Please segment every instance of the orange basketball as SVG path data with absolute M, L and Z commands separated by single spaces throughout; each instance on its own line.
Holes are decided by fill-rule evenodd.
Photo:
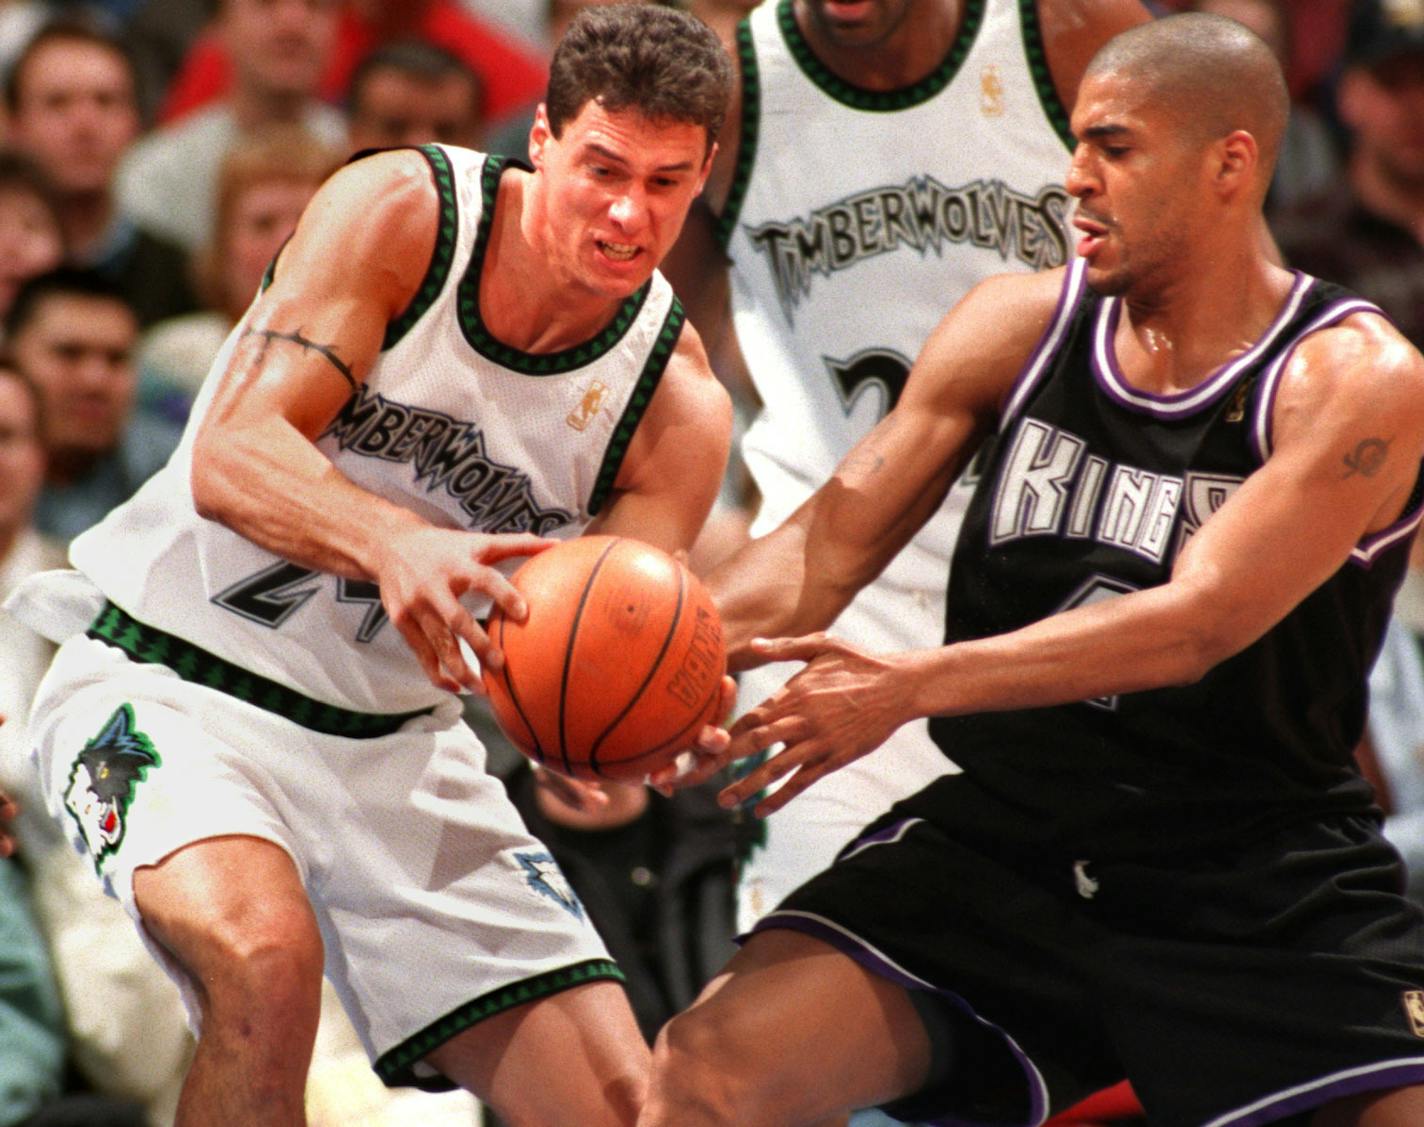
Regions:
M 703 585 L 682 564 L 661 550 L 631 539 L 609 536 L 588 536 L 562 543 L 526 560 L 510 578 L 526 599 L 530 613 L 524 623 L 509 622 L 496 608 L 487 625 L 491 638 L 506 656 L 503 670 L 482 674 L 494 715 L 504 733 L 535 762 L 570 776 L 587 779 L 639 780 L 669 762 L 692 743 L 700 727 L 715 720 L 726 662 L 719 617 Z

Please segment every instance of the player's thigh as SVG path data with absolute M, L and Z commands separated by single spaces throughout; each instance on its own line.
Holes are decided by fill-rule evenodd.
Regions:
M 1412 1086 L 1382 1093 L 1371 1093 L 1339 1101 L 1322 1108 L 1310 1121 L 1310 1127 L 1415 1127 L 1424 1122 L 1424 1086 Z
M 657 1065 L 660 1071 L 707 1069 L 713 1073 L 734 1075 L 755 1092 L 761 1105 L 783 1107 L 804 1119 L 845 1108 L 875 1106 L 921 1089 L 930 1073 L 932 1052 L 929 1035 L 906 989 L 870 971 L 826 943 L 796 931 L 776 929 L 753 934 L 688 1012 L 672 1020 L 659 1037 Z
M 511 1009 L 473 1025 L 429 1054 L 427 1062 L 486 1101 L 508 1122 L 536 1124 L 577 1123 L 590 1126 L 631 1123 L 643 1099 L 651 1056 L 621 985 L 610 981 L 590 982 Z

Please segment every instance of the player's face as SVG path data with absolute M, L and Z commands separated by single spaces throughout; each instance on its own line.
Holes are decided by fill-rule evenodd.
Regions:
M 531 133 L 531 160 L 544 179 L 546 240 L 554 269 L 568 281 L 606 297 L 621 299 L 635 292 L 649 277 L 678 236 L 691 203 L 704 184 L 711 162 L 703 127 L 688 123 L 651 121 L 635 111 L 609 111 L 590 100 L 574 119 L 565 123 L 562 136 L 554 138 L 541 106 Z
M 803 26 L 809 25 L 813 35 L 839 47 L 865 47 L 880 45 L 901 26 L 912 4 L 912 0 L 801 0 L 800 8 L 805 18 Z
M 1196 225 L 1193 204 L 1198 197 L 1197 179 L 1203 167 L 1202 152 L 1186 138 L 1168 113 L 1148 106 L 1141 91 L 1109 74 L 1085 79 L 1071 120 L 1077 142 L 1067 180 L 1067 189 L 1079 200 L 1073 223 L 1080 233 L 1076 254 L 1088 260 L 1087 283 L 1099 293 L 1118 294 L 1159 284 L 1179 268 Z

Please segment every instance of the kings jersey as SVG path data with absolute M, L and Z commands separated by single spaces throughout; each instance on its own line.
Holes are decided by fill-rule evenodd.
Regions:
M 441 214 L 437 243 L 423 284 L 407 309 L 388 325 L 379 360 L 316 442 L 318 447 L 351 482 L 444 528 L 568 538 L 581 531 L 608 500 L 624 454 L 670 358 L 683 324 L 682 310 L 659 274 L 621 304 L 601 333 L 582 344 L 554 354 L 527 354 L 492 336 L 480 315 L 479 289 L 505 160 L 442 145 L 423 148 L 438 193 Z M 190 485 L 193 435 L 244 326 L 239 324 L 218 356 L 177 454 L 134 498 L 73 544 L 72 560 L 116 604 L 139 621 L 187 640 L 246 670 L 333 705 L 365 712 L 396 713 L 426 708 L 442 699 L 385 613 L 375 584 L 326 575 L 274 555 L 195 512 Z
M 947 643 L 1010 632 L 1059 612 L 1166 583 L 1182 547 L 1272 453 L 1272 409 L 1283 369 L 1302 338 L 1355 314 L 1378 314 L 1377 308 L 1335 286 L 1299 274 L 1275 321 L 1256 344 L 1190 391 L 1161 397 L 1132 388 L 1117 365 L 1112 345 L 1123 303 L 1088 291 L 1081 259 L 1068 270 L 1056 318 L 1010 395 L 984 476 L 966 516 L 948 586 Z M 1019 808 L 1040 812 L 1046 834 L 1071 842 L 1088 832 L 1097 855 L 1200 847 L 1259 821 L 1368 809 L 1371 795 L 1353 767 L 1352 753 L 1364 729 L 1367 673 L 1379 648 L 1424 498 L 1419 482 L 1397 524 L 1360 542 L 1344 565 L 1258 641 L 1213 669 L 1198 683 L 1094 699 L 1056 707 L 933 719 L 930 734 L 976 784 Z

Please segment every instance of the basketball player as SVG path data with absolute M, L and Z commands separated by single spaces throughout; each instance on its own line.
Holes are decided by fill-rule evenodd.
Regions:
M 1067 112 L 1086 61 L 1112 34 L 1148 18 L 1138 0 L 770 0 L 738 25 L 734 41 L 741 81 L 709 184 L 668 264 L 669 276 L 723 371 L 738 364 L 725 327 L 728 283 L 736 339 L 761 406 L 741 449 L 762 501 L 753 534 L 771 530 L 803 502 L 896 399 L 912 361 L 946 308 L 978 281 L 994 273 L 1062 266 L 1071 243 L 1062 178 L 1068 151 Z M 891 802 L 919 788 L 950 766 L 919 721 L 902 727 L 876 757 L 828 779 L 801 803 L 770 818 L 739 885 L 739 925 L 746 929 L 800 883 L 827 865 L 840 847 Z M 835 622 L 834 633 L 872 649 L 915 649 L 937 643 L 947 561 L 967 491 L 927 526 Z M 741 699 L 754 703 L 766 697 L 792 670 L 771 668 L 746 674 Z
M 758 809 L 774 810 L 826 772 L 867 754 L 909 718 L 931 717 L 931 736 L 963 766 L 897 805 L 762 922 L 694 1007 L 663 1030 L 642 1127 L 811 1123 L 840 1110 L 893 1100 L 900 1117 L 938 1123 L 1029 1124 L 1126 1072 L 1154 1127 L 1234 1127 L 1270 1123 L 1396 1127 L 1424 1122 L 1424 916 L 1402 896 L 1403 873 L 1351 754 L 1362 728 L 1366 681 L 1424 504 L 1424 360 L 1370 304 L 1336 287 L 1273 265 L 1261 209 L 1288 110 L 1286 84 L 1267 45 L 1229 19 L 1188 14 L 1118 36 L 1091 64 L 1072 117 L 1078 258 L 1062 271 L 983 282 L 946 317 L 927 344 L 899 403 L 793 517 L 710 577 L 742 659 L 803 661 L 807 668 L 733 727 L 732 756 L 786 748 L 724 793 L 733 802 L 787 779 Z M 944 646 L 880 655 L 824 635 L 748 643 L 825 626 L 928 517 L 983 435 L 994 442 L 955 551 Z
M 583 12 L 559 48 L 528 145 L 533 167 L 444 146 L 386 152 L 352 163 L 319 190 L 257 300 L 219 353 L 178 455 L 142 492 L 72 547 L 77 573 L 54 573 L 20 608 L 55 634 L 78 607 L 79 634 L 66 640 L 37 699 L 32 731 L 51 806 L 182 986 L 201 1037 L 179 1110 L 179 1123 L 299 1124 L 324 964 L 387 1084 L 471 1088 L 511 1124 L 630 1124 L 643 1094 L 648 1054 L 611 961 L 550 856 L 523 828 L 460 715 L 458 692 L 479 686 L 472 656 L 497 668 L 501 659 L 476 620 L 491 603 L 520 620 L 527 609 L 499 569 L 585 528 L 637 536 L 672 551 L 691 543 L 718 489 L 730 435 L 730 406 L 666 282 L 654 271 L 705 178 L 733 79 L 718 39 L 693 18 L 661 7 L 619 6 Z

